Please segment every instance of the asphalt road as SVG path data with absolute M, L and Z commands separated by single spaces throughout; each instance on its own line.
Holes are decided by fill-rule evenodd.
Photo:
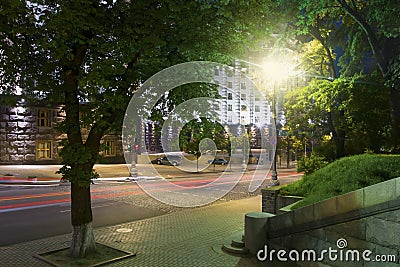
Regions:
M 70 213 L 69 192 L 55 192 L 46 186 L 45 188 L 37 188 L 13 190 L 3 190 L 0 194 L 0 200 L 3 202 L 7 200 L 7 205 L 1 206 L 0 213 L 0 246 L 8 245 L 68 233 L 72 230 L 71 226 Z M 105 198 L 92 199 L 93 226 L 98 227 L 117 224 L 156 216 L 166 213 L 159 210 L 130 204 Z

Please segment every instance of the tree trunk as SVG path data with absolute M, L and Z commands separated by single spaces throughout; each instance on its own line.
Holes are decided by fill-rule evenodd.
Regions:
M 288 169 L 290 166 L 290 137 L 288 133 L 287 138 L 287 161 L 286 164 Z
M 393 152 L 395 153 L 399 153 L 400 151 L 400 92 L 397 88 L 391 87 L 390 90 L 390 102 L 391 112 L 392 136 Z
M 71 183 L 71 219 L 73 228 L 72 237 L 72 241 L 70 251 L 72 257 L 85 257 L 87 254 L 95 251 L 95 242 L 93 233 L 92 222 L 91 198 L 90 191 L 90 187 L 82 187 L 75 183 Z
M 328 122 L 329 128 L 332 134 L 333 140 L 335 145 L 336 159 L 338 159 L 344 156 L 345 154 L 345 131 L 340 129 L 337 129 L 333 123 L 332 114 L 331 112 L 328 112 L 327 117 L 328 115 Z M 340 116 L 344 115 L 343 111 L 340 111 Z
M 337 132 L 337 136 L 335 140 L 336 148 L 336 156 L 338 159 L 344 156 L 345 156 L 345 131 L 341 130 L 338 130 Z

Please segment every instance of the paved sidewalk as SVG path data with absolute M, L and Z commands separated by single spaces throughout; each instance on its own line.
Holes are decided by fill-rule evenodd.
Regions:
M 244 216 L 246 212 L 261 211 L 261 196 L 244 199 L 215 204 L 194 209 L 189 209 L 152 218 L 123 224 L 95 229 L 95 235 L 96 241 L 120 249 L 137 253 L 136 256 L 112 263 L 106 266 L 175 267 L 201 267 L 205 266 L 220 267 L 252 267 L 265 266 L 255 258 L 241 258 L 225 254 L 221 250 L 221 245 L 228 242 L 230 237 L 244 230 Z M 44 267 L 50 266 L 32 256 L 36 254 L 54 250 L 69 246 L 70 240 L 70 235 L 64 235 L 7 246 L 0 248 L 0 267 L 22 267 L 31 266 Z M 31 229 L 35 232 L 41 229 Z

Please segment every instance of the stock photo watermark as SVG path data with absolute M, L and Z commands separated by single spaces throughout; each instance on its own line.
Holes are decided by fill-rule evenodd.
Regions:
M 335 262 L 367 262 L 394 263 L 398 261 L 396 255 L 384 254 L 374 254 L 373 251 L 367 249 L 363 250 L 347 249 L 348 244 L 346 239 L 342 238 L 339 238 L 336 243 L 336 248 L 329 247 L 320 251 L 312 250 L 314 249 L 297 250 L 293 249 L 289 250 L 280 249 L 280 250 L 269 249 L 265 244 L 264 248 L 259 250 L 257 254 L 257 259 L 260 261 L 265 261 L 272 262 L 276 260 L 281 262 L 285 262 L 289 261 L 294 262 L 328 262 L 326 261 Z
M 220 125 L 225 130 L 231 144 L 229 155 L 229 166 L 213 181 L 205 185 L 189 187 L 182 187 L 163 178 L 160 182 L 156 189 L 154 184 L 144 181 L 138 180 L 138 184 L 147 194 L 164 203 L 175 206 L 184 207 L 190 207 L 206 205 L 221 198 L 232 190 L 242 178 L 246 170 L 249 159 L 250 149 L 249 137 L 244 123 L 239 122 L 243 119 L 233 112 L 231 120 L 221 120 L 216 108 L 220 103 L 220 99 L 208 97 L 191 98 L 178 105 L 164 118 L 161 133 L 161 142 L 163 152 L 170 162 L 174 162 L 174 157 L 182 156 L 179 140 L 180 132 L 190 121 L 205 118 Z M 126 164 L 134 173 L 141 173 L 141 166 L 137 164 L 137 151 L 141 151 L 141 157 L 147 157 L 146 145 L 142 141 L 145 124 L 151 121 L 151 112 L 163 97 L 167 96 L 173 89 L 183 85 L 199 83 L 208 84 L 224 88 L 231 96 L 236 94 L 236 98 L 248 110 L 249 114 L 254 113 L 255 105 L 245 101 L 238 92 L 216 81 L 214 75 L 216 70 L 220 70 L 233 72 L 232 76 L 241 77 L 241 81 L 255 88 L 252 92 L 253 97 L 264 103 L 268 103 L 264 96 L 254 83 L 240 71 L 229 66 L 213 62 L 200 61 L 179 64 L 163 70 L 146 80 L 132 98 L 126 110 L 122 131 L 122 139 Z M 257 128 L 259 135 L 260 150 L 259 158 L 248 187 L 248 192 L 253 192 L 260 187 L 265 180 L 271 168 L 276 146 L 276 130 L 274 120 L 258 122 Z M 213 139 L 200 140 L 199 148 L 200 152 L 200 159 L 212 156 L 211 160 L 204 160 L 199 162 L 182 157 L 182 162 L 172 165 L 180 170 L 186 172 L 197 172 L 206 168 L 211 165 L 203 162 L 212 162 L 217 152 L 217 147 Z M 152 167 L 152 173 L 159 177 L 164 177 L 162 171 Z

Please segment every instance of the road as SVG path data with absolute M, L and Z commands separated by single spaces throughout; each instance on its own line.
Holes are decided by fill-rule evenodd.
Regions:
M 54 186 L 48 187 L 23 188 L 3 190 L 0 193 L 0 246 L 23 242 L 67 233 L 71 233 L 70 204 L 69 190 L 64 190 Z M 92 187 L 92 199 L 93 223 L 94 227 L 98 227 L 142 219 L 157 216 L 165 213 L 165 211 L 136 205 L 113 199 L 117 196 L 131 195 L 138 194 L 138 189 L 136 185 L 130 185 L 108 186 Z
M 36 187 L 20 186 L 0 186 L 0 246 L 8 245 L 71 232 L 70 209 L 70 187 L 57 185 Z M 155 200 L 142 191 L 140 187 L 134 182 L 98 182 L 91 186 L 93 218 L 94 227 L 107 226 L 157 216 L 182 209 L 164 204 Z M 169 180 L 181 186 L 182 194 L 189 188 L 210 183 L 217 177 L 218 173 L 209 173 L 201 175 Z M 220 201 L 247 197 L 260 192 L 249 193 L 247 189 L 251 175 L 251 171 L 235 186 L 233 190 Z M 300 175 L 290 171 L 281 173 L 281 182 L 290 182 L 298 179 Z M 162 190 L 161 181 L 151 181 L 154 190 Z M 223 183 L 233 183 L 229 179 Z

